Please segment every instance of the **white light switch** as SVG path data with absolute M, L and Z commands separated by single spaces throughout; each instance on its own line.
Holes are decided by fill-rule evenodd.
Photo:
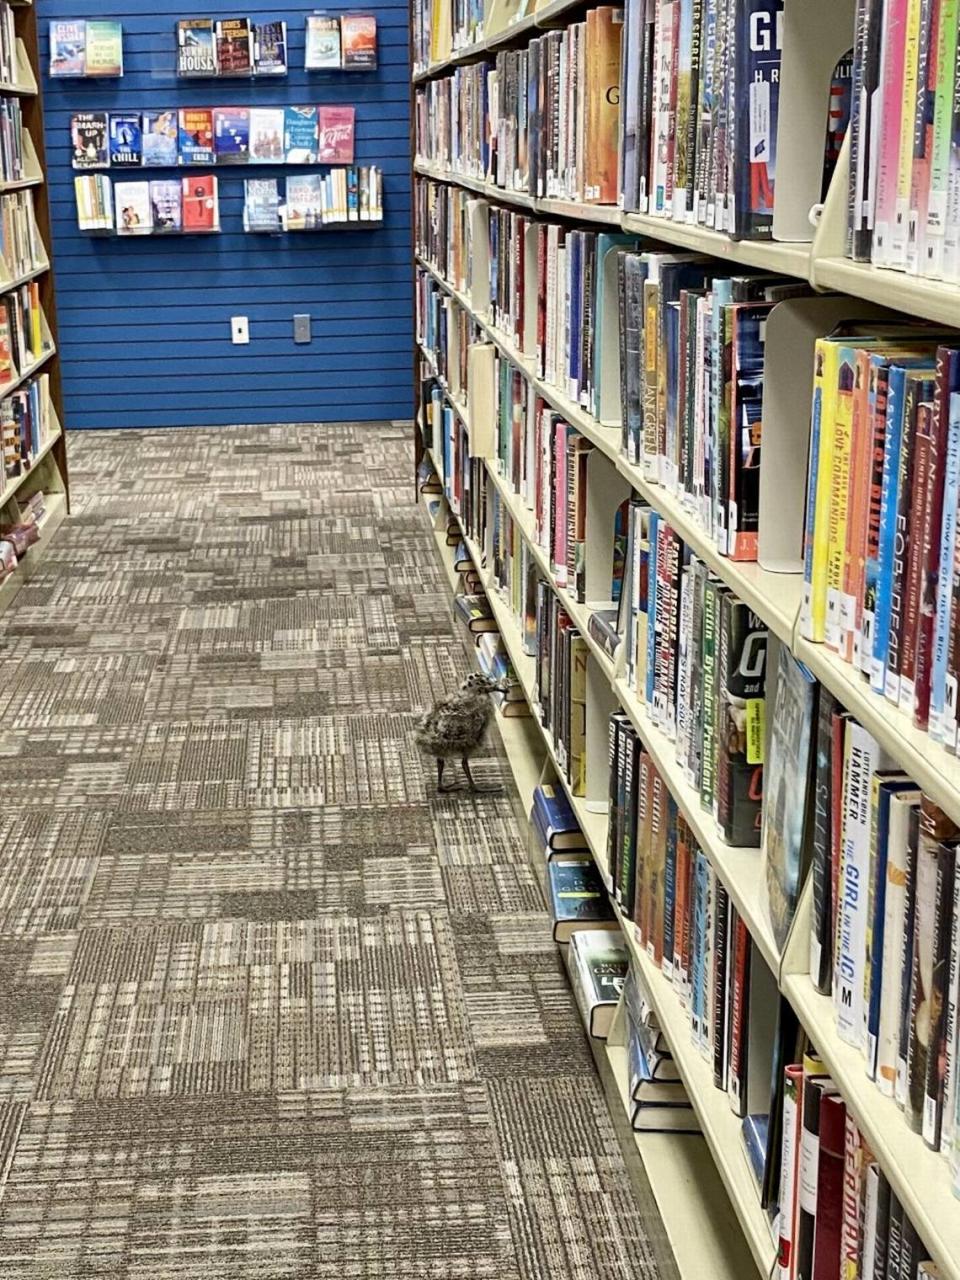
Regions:
M 235 316 L 231 318 L 231 339 L 233 344 L 238 345 L 250 344 L 248 316 Z

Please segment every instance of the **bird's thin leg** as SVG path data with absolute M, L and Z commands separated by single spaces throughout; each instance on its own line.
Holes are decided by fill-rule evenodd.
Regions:
M 458 785 L 457 782 L 445 787 L 443 784 L 443 777 L 445 762 L 444 757 L 437 757 L 437 791 L 440 793 L 448 792 L 457 789 Z
M 498 784 L 491 786 L 478 786 L 475 782 L 472 776 L 469 763 L 469 758 L 465 756 L 461 761 L 464 773 L 467 779 L 471 791 L 478 794 L 497 794 L 502 793 L 503 788 Z

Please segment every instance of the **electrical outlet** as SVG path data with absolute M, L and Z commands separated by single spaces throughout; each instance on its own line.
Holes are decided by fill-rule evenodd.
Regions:
M 311 316 L 308 314 L 294 314 L 293 318 L 294 326 L 294 340 L 295 344 L 308 344 L 312 341 L 311 324 Z
M 231 319 L 231 340 L 234 345 L 242 345 L 249 344 L 250 338 L 248 317 L 244 316 L 233 316 Z

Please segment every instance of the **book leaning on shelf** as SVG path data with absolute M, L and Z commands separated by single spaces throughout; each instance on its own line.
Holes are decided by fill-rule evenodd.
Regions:
M 114 230 L 113 205 L 113 194 L 110 178 L 104 174 L 77 174 L 74 179 L 74 186 L 77 211 L 78 226 L 81 231 L 110 231 Z
M 0 399 L 0 432 L 3 448 L 4 476 L 8 480 L 21 476 L 28 471 L 34 458 L 50 441 L 52 430 L 52 417 L 48 374 L 41 373 L 26 382 L 9 395 Z

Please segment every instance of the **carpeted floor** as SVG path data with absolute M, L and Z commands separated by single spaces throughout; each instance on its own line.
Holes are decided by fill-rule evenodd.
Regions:
M 341 426 L 72 435 L 70 442 L 75 514 L 0 626 L 0 1269 L 3 1280 L 105 1276 L 155 1280 L 304 1277 L 337 1280 L 652 1280 L 657 1269 L 550 933 L 542 899 L 508 798 L 440 797 L 410 738 L 414 714 L 456 683 L 467 663 L 422 511 L 413 505 L 408 427 Z M 477 772 L 506 779 L 506 765 L 492 753 Z

